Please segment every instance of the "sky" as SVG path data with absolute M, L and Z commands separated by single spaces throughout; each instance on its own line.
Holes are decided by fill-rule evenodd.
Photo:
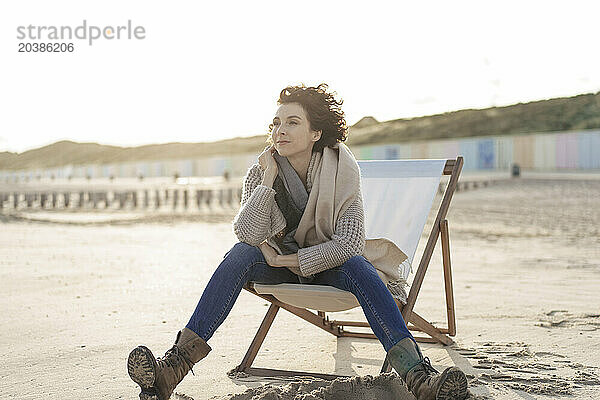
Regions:
M 327 83 L 344 102 L 343 106 L 349 126 L 368 114 L 380 121 L 428 115 L 467 108 L 483 108 L 600 91 L 600 54 L 598 50 L 600 4 L 596 1 L 389 1 L 251 1 L 101 1 L 4 1 L 0 6 L 0 151 L 20 152 L 62 140 L 130 146 L 171 142 L 204 142 L 265 133 L 276 110 L 279 91 L 287 85 Z M 143 28 L 143 39 L 100 39 L 92 41 L 80 39 L 18 39 L 18 26 L 81 27 L 85 19 L 87 27 L 103 28 L 130 25 Z M 74 43 L 74 52 L 52 53 L 17 52 L 20 45 L 37 42 Z

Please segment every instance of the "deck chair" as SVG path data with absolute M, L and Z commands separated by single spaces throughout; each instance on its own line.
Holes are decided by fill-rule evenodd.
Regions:
M 451 269 L 447 213 L 463 164 L 463 157 L 439 160 L 409 160 L 359 161 L 367 238 L 383 237 L 392 240 L 409 258 L 402 266 L 404 279 L 408 278 L 413 260 L 437 191 L 442 191 L 443 197 L 407 297 L 406 304 L 396 301 L 410 331 L 421 332 L 414 338 L 420 342 L 439 343 L 450 345 L 454 341 L 449 337 L 456 334 L 455 313 Z M 280 307 L 337 337 L 352 337 L 377 339 L 373 333 L 350 331 L 345 327 L 370 328 L 368 322 L 332 320 L 325 313 L 348 310 L 360 305 L 352 293 L 328 286 L 304 284 L 287 284 L 267 285 L 250 282 L 243 289 L 270 302 L 270 306 L 248 350 L 236 371 L 258 376 L 312 376 L 333 380 L 337 375 L 251 367 Z M 437 327 L 415 312 L 414 307 L 438 238 L 441 238 L 442 254 L 446 300 L 447 327 Z M 442 175 L 451 175 L 444 190 L 441 180 Z M 385 359 L 381 371 L 388 372 L 392 369 Z

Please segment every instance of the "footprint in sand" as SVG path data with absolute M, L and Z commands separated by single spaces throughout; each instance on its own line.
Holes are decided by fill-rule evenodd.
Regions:
M 575 327 L 580 330 L 590 332 L 600 329 L 600 314 L 587 313 L 578 316 L 570 313 L 566 310 L 553 310 L 545 313 L 539 320 L 540 321 L 537 326 L 545 328 L 568 328 Z
M 538 352 L 531 351 L 528 345 L 522 342 L 504 343 L 487 343 L 482 343 L 476 348 L 458 348 L 457 352 L 467 358 L 473 360 L 473 367 L 481 372 L 472 381 L 473 385 L 481 384 L 497 386 L 524 391 L 531 394 L 550 396 L 575 395 L 579 389 L 585 386 L 600 386 L 600 376 L 597 371 L 598 368 L 571 362 L 565 355 L 542 351 Z M 558 311 L 553 314 L 563 313 L 566 311 Z

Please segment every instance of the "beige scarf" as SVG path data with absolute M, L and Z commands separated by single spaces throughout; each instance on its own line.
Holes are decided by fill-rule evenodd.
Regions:
M 361 196 L 360 187 L 360 169 L 354 156 L 345 144 L 340 143 L 332 148 L 324 147 L 322 154 L 317 153 L 311 175 L 312 186 L 306 206 L 294 237 L 301 248 L 315 245 L 326 242 L 332 239 L 338 219 L 355 200 L 357 196 Z M 363 255 L 376 269 L 379 275 L 394 297 L 406 304 L 405 280 L 400 276 L 400 264 L 406 260 L 407 256 L 391 241 L 385 238 L 367 239 Z

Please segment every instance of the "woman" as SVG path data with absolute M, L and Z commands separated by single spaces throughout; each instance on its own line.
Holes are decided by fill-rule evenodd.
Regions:
M 208 283 L 194 312 L 185 328 L 178 333 L 175 344 L 163 357 L 156 359 L 148 348 L 140 345 L 129 354 L 128 369 L 131 378 L 143 389 L 139 398 L 166 400 L 194 364 L 206 356 L 211 349 L 207 342 L 229 313 L 244 284 L 250 280 L 265 283 L 310 283 L 333 286 L 351 292 L 357 297 L 370 325 L 387 352 L 390 363 L 418 399 L 463 399 L 467 392 L 467 379 L 460 369 L 452 367 L 439 374 L 422 355 L 406 325 L 392 295 L 368 257 L 371 241 L 366 240 L 358 164 L 349 150 L 342 142 L 347 138 L 347 126 L 340 104 L 324 83 L 316 87 L 292 86 L 282 89 L 278 102 L 279 107 L 270 127 L 270 146 L 259 156 L 258 163 L 250 168 L 244 180 L 241 207 L 233 222 L 233 229 L 239 241 L 225 256 Z

